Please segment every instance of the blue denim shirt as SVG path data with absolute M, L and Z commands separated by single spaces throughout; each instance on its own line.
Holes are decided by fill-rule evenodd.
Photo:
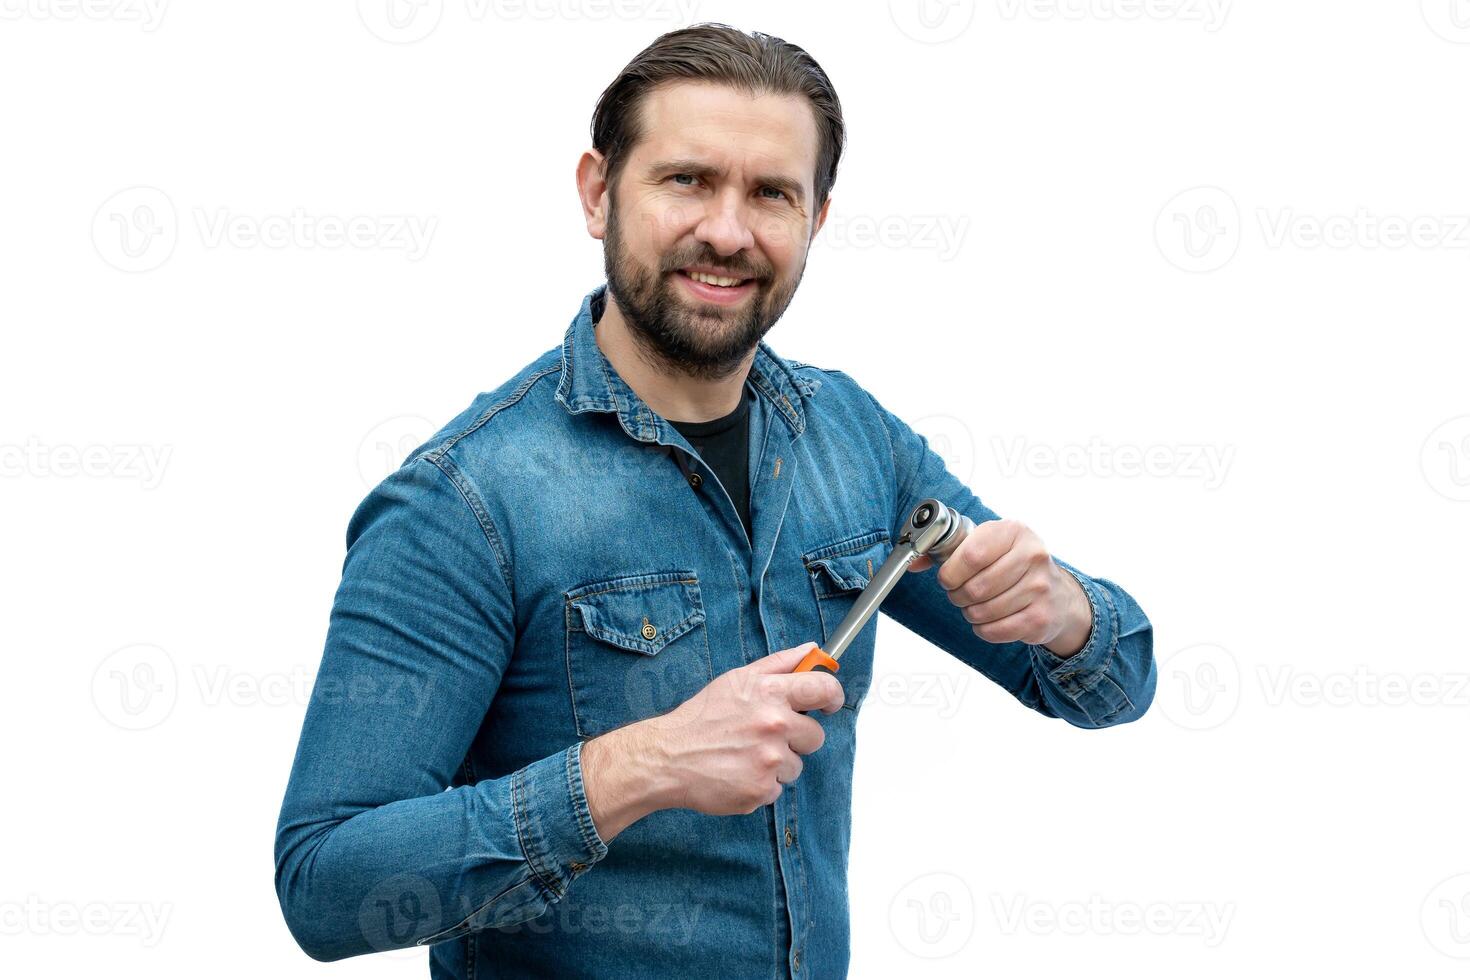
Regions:
M 604 843 L 590 818 L 581 772 L 582 742 L 616 727 L 672 709 L 720 674 L 782 649 L 826 640 L 889 551 L 912 508 L 932 496 L 980 522 L 997 519 L 915 432 L 843 372 L 782 359 L 762 341 L 746 382 L 754 390 L 749 459 L 753 544 L 747 540 L 729 496 L 686 440 L 628 387 L 596 345 L 592 310 L 605 285 L 586 295 L 563 340 L 452 420 L 366 496 L 350 521 L 341 583 L 277 828 L 276 888 L 289 929 L 307 954 L 322 960 L 428 943 L 433 977 L 844 976 L 850 947 L 846 882 L 856 722 L 872 677 L 876 617 L 845 652 L 839 674 L 846 705 L 820 720 L 827 738 L 779 800 L 748 815 L 710 817 L 688 809 L 659 810 Z M 1086 591 L 1095 624 L 1083 649 L 1069 659 L 1021 642 L 994 644 L 979 638 L 929 570 L 904 576 L 880 610 L 1011 692 L 1026 707 L 1086 729 L 1136 720 L 1149 706 L 1156 686 L 1150 622 L 1126 591 L 1057 560 Z

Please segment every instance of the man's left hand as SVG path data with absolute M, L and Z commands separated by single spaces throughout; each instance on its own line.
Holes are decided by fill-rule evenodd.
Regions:
M 1081 650 L 1093 626 L 1090 602 L 1074 577 L 1057 565 L 1036 533 L 1016 520 L 1000 519 L 979 523 L 940 566 L 936 578 L 980 638 L 996 643 L 1017 641 L 1041 645 L 1062 658 L 1070 656 Z M 909 572 L 921 572 L 933 566 L 933 559 L 923 555 L 909 565 Z

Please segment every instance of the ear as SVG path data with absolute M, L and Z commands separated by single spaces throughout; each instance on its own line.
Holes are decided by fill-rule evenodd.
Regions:
M 818 214 L 811 233 L 811 239 L 814 240 L 818 232 L 824 224 L 827 218 L 832 198 L 829 193 Z
M 589 236 L 601 240 L 605 235 L 608 202 L 605 175 L 605 157 L 595 149 L 589 149 L 580 157 L 576 170 L 578 192 Z

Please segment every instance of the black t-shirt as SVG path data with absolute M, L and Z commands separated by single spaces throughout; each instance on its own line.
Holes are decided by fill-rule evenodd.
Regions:
M 733 412 L 721 418 L 704 422 L 687 422 L 669 421 L 692 445 L 700 457 L 707 462 L 731 497 L 749 540 L 751 536 L 750 528 L 748 462 L 749 428 L 749 408 L 754 396 L 753 390 L 746 383 L 741 402 Z M 600 320 L 604 307 L 604 294 L 595 298 L 591 312 L 594 323 Z
M 702 459 L 709 465 L 731 497 L 749 540 L 750 530 L 748 460 L 749 432 L 749 411 L 753 394 L 749 384 L 744 386 L 741 402 L 735 410 L 721 418 L 702 422 L 669 421 L 690 443 Z

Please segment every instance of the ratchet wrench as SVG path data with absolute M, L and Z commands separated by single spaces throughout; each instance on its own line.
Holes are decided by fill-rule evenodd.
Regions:
M 820 670 L 835 674 L 840 657 L 905 573 L 912 562 L 920 556 L 930 556 L 936 566 L 944 562 L 975 526 L 971 519 L 933 498 L 924 500 L 914 509 L 903 528 L 893 550 L 831 635 L 826 651 L 816 646 L 804 657 L 793 672 Z

